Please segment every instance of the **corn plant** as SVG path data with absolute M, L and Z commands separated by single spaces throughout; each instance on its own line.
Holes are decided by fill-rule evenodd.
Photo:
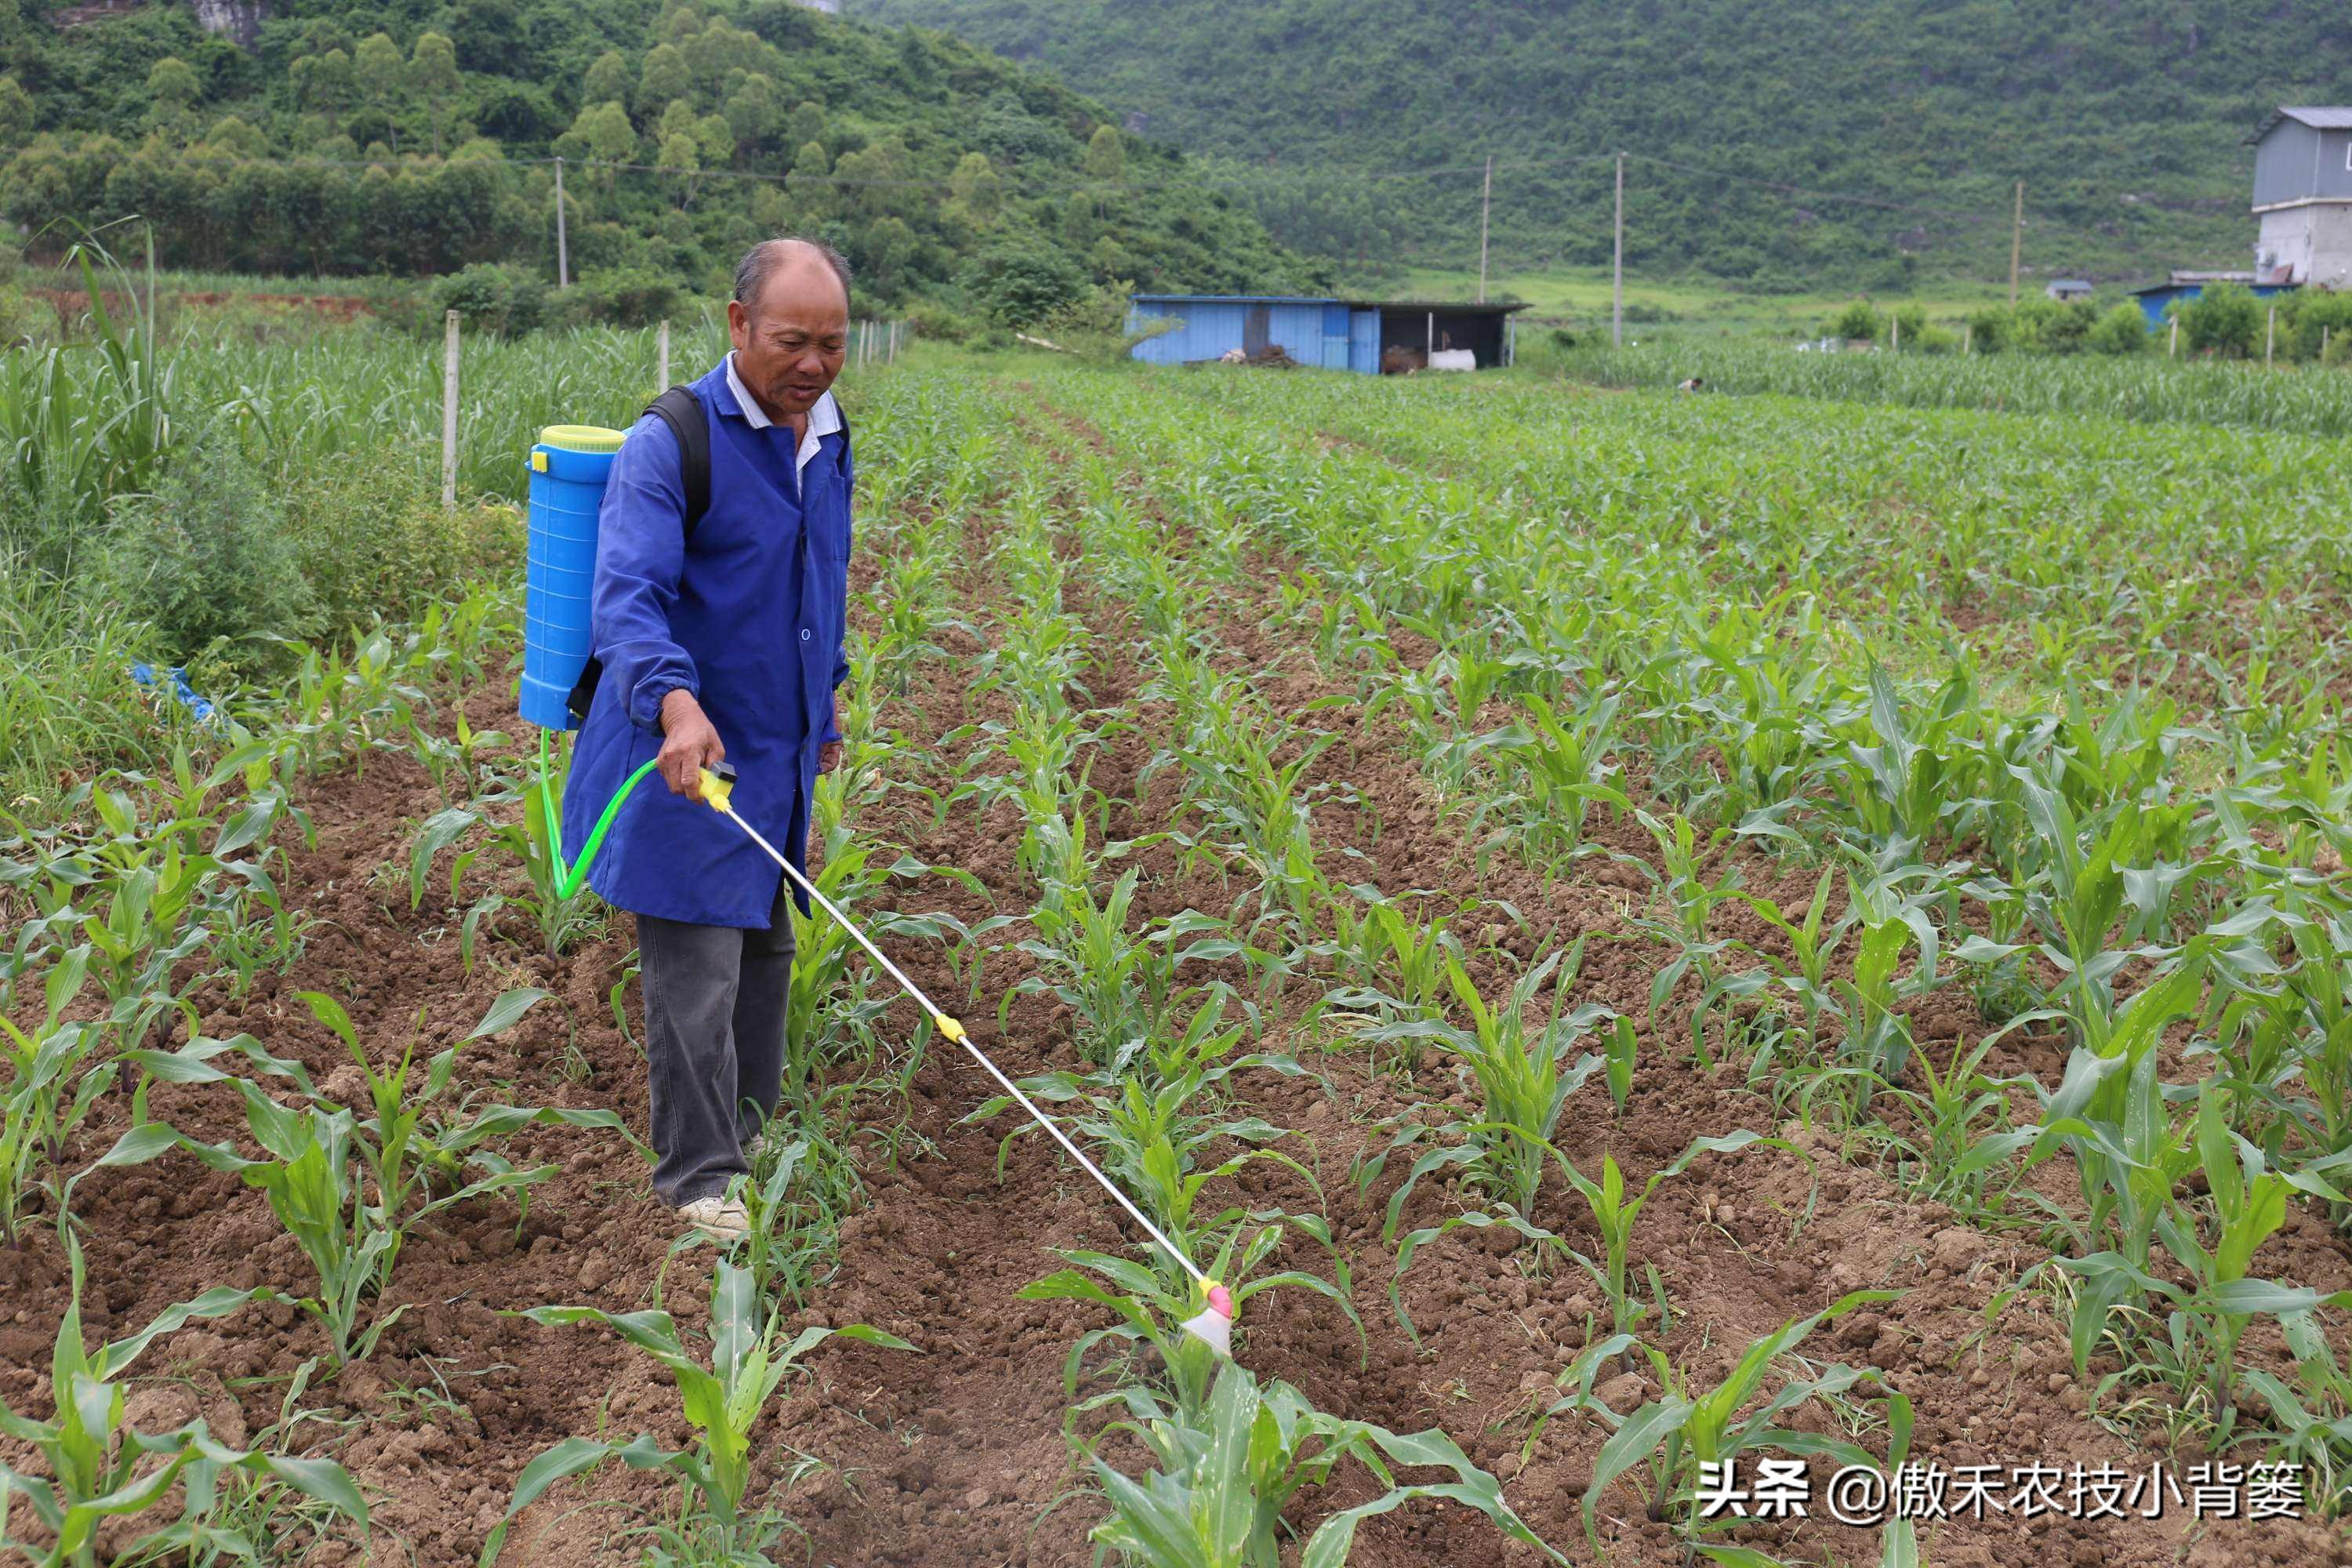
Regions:
M 1412 1016 L 1434 1011 L 1448 994 L 1446 962 L 1464 958 L 1462 943 L 1452 929 L 1454 916 L 1441 915 L 1423 923 L 1368 884 L 1347 889 L 1364 905 L 1360 915 L 1347 900 L 1335 900 L 1331 907 L 1335 933 L 1328 953 L 1353 984 L 1334 989 L 1325 999 L 1333 1005 L 1386 1015 Z
M 1468 752 L 1485 754 L 1517 792 L 1507 807 L 1516 818 L 1496 837 L 1521 846 L 1550 864 L 1581 848 L 1587 815 L 1593 802 L 1603 802 L 1621 814 L 1633 808 L 1607 757 L 1619 705 L 1616 695 L 1601 696 L 1582 708 L 1558 708 L 1538 692 L 1523 694 L 1526 721 L 1464 742 Z
M 1034 1077 L 1019 1086 L 1034 1100 L 1073 1108 L 1064 1121 L 1148 1215 L 1189 1257 L 1217 1252 L 1238 1272 L 1216 1277 L 1236 1289 L 1289 1229 L 1305 1233 L 1331 1258 L 1336 1283 L 1296 1270 L 1265 1282 L 1307 1288 L 1335 1302 L 1362 1333 L 1352 1306 L 1349 1269 L 1321 1215 L 1232 1205 L 1204 1210 L 1202 1197 L 1208 1185 L 1259 1163 L 1272 1163 L 1297 1177 L 1320 1199 L 1319 1185 L 1307 1167 L 1272 1145 L 1290 1134 L 1262 1118 L 1223 1116 L 1206 1107 L 1234 1075 L 1250 1069 L 1302 1077 L 1307 1070 L 1289 1058 L 1266 1054 L 1233 1055 L 1244 1026 L 1223 1027 L 1223 998 L 1212 995 L 1180 1038 L 1130 1041 L 1103 1068 L 1085 1077 L 1066 1072 Z M 1151 1257 L 1165 1292 L 1180 1298 L 1190 1287 L 1190 1277 L 1156 1250 Z M 969 1120 L 990 1120 L 1011 1107 L 1010 1098 L 999 1096 L 979 1106 Z M 1013 1139 L 1030 1130 L 1026 1123 L 1008 1135 L 1000 1152 L 1000 1170 Z
M 1698 1138 L 1671 1163 L 1654 1173 L 1637 1193 L 1630 1190 L 1613 1155 L 1603 1152 L 1599 1177 L 1589 1178 L 1560 1151 L 1547 1143 L 1542 1151 L 1551 1155 L 1602 1240 L 1602 1258 L 1598 1262 L 1571 1248 L 1559 1236 L 1525 1222 L 1523 1209 L 1509 1210 L 1503 1223 L 1542 1246 L 1564 1251 L 1600 1286 L 1609 1305 L 1612 1332 L 1626 1334 L 1648 1310 L 1629 1287 L 1631 1243 L 1640 1213 L 1661 1184 L 1685 1173 L 1696 1160 L 1707 1154 L 1733 1153 L 1761 1145 L 1806 1158 L 1801 1152 L 1784 1141 L 1741 1130 L 1727 1135 Z M 1401 1244 L 1390 1287 L 1391 1301 L 1409 1336 L 1418 1342 L 1419 1335 L 1402 1300 L 1401 1285 L 1417 1249 L 1465 1224 L 1483 1227 L 1491 1217 L 1475 1213 L 1455 1216 L 1408 1234 Z
M 183 1148 L 211 1168 L 236 1173 L 248 1185 L 263 1190 L 279 1224 L 292 1236 L 317 1275 L 318 1293 L 294 1303 L 318 1322 L 327 1340 L 329 1360 L 336 1367 L 371 1356 L 382 1336 L 405 1313 L 405 1307 L 390 1307 L 384 1300 L 404 1231 L 362 1198 L 353 1116 L 346 1110 L 315 1106 L 298 1110 L 280 1106 L 248 1080 L 231 1079 L 246 1101 L 247 1128 L 266 1158 L 248 1161 L 228 1146 L 203 1144 L 163 1123 L 150 1121 L 131 1129 L 97 1164 L 103 1169 L 142 1163 L 173 1148 Z
M 806 1328 L 786 1339 L 781 1308 L 762 1313 L 751 1274 L 722 1259 L 716 1266 L 710 1309 L 711 1346 L 707 1359 L 689 1352 L 671 1315 L 660 1310 L 615 1314 L 577 1305 L 532 1308 L 519 1315 L 545 1327 L 601 1324 L 648 1355 L 676 1382 L 682 1415 L 698 1436 L 691 1450 L 666 1450 L 648 1434 L 621 1444 L 583 1437 L 567 1438 L 541 1453 L 523 1468 L 506 1515 L 488 1535 L 478 1560 L 483 1568 L 497 1562 L 513 1519 L 555 1483 L 617 1458 L 632 1469 L 666 1472 L 677 1482 L 681 1495 L 679 1535 L 692 1542 L 704 1560 L 764 1563 L 763 1549 L 781 1528 L 774 1515 L 744 1508 L 751 1479 L 751 1434 L 779 1386 L 800 1367 L 801 1357 L 832 1336 L 911 1352 L 908 1342 L 864 1324 Z
M 1495 1478 L 1474 1464 L 1451 1438 L 1434 1429 L 1407 1436 L 1318 1412 L 1296 1389 L 1278 1382 L 1262 1386 L 1246 1368 L 1228 1363 L 1197 1419 L 1164 1408 L 1139 1389 L 1122 1397 L 1129 1415 L 1111 1428 L 1131 1433 L 1146 1447 L 1156 1468 L 1138 1480 L 1094 1456 L 1091 1466 L 1112 1511 L 1092 1534 L 1099 1548 L 1135 1568 L 1280 1568 L 1283 1516 L 1304 1494 L 1329 1484 L 1350 1459 L 1369 1471 L 1380 1495 L 1339 1510 L 1315 1528 L 1297 1560 L 1301 1568 L 1338 1568 L 1347 1562 L 1360 1522 L 1420 1499 L 1443 1499 L 1484 1513 L 1500 1533 L 1564 1563 L 1509 1508 Z M 1396 1468 L 1442 1469 L 1451 1479 L 1400 1485 Z
M 106 1562 L 155 1561 L 203 1546 L 221 1499 L 222 1480 L 238 1472 L 280 1483 L 366 1529 L 369 1510 L 351 1476 L 331 1461 L 231 1447 L 215 1440 L 201 1418 L 167 1432 L 143 1433 L 127 1426 L 121 1377 L 149 1344 L 194 1321 L 219 1318 L 268 1293 L 220 1288 L 170 1308 L 136 1333 L 90 1352 L 83 1345 L 80 1307 L 85 1268 L 79 1242 L 68 1237 L 71 1296 L 56 1335 L 49 1373 L 55 1414 L 46 1422 L 21 1415 L 0 1404 L 0 1435 L 38 1455 L 48 1474 L 37 1477 L 0 1459 L 0 1551 L 14 1548 L 25 1553 L 18 1561 L 43 1568 L 98 1568 L 100 1529 L 107 1523 L 177 1507 L 177 1517 L 133 1538 L 109 1540 Z M 13 1533 L 12 1493 L 24 1499 L 30 1515 L 50 1538 L 43 1544 Z
M 1359 1163 L 1355 1174 L 1359 1194 L 1369 1192 L 1390 1158 L 1443 1134 L 1461 1141 L 1424 1150 L 1388 1204 L 1383 1237 L 1391 1241 L 1405 1205 L 1421 1178 L 1443 1167 L 1460 1167 L 1466 1181 L 1524 1216 L 1530 1209 L 1543 1177 L 1545 1155 L 1570 1096 L 1607 1063 L 1590 1052 L 1565 1070 L 1562 1064 L 1574 1043 L 1611 1013 L 1594 1003 L 1560 1016 L 1582 960 L 1583 938 L 1565 952 L 1553 953 L 1517 981 L 1506 1004 L 1490 1009 L 1457 958 L 1446 956 L 1446 973 L 1456 1000 L 1473 1020 L 1467 1030 L 1438 1017 L 1402 1021 L 1368 1032 L 1374 1041 L 1410 1039 L 1433 1041 L 1457 1058 L 1456 1074 L 1474 1089 L 1481 1108 L 1476 1115 L 1437 1128 L 1420 1122 L 1402 1128 L 1384 1149 Z M 1528 1017 L 1549 982 L 1553 992 L 1550 1016 L 1533 1026 Z
M 2352 1306 L 2352 1290 L 2329 1294 L 2248 1277 L 2253 1253 L 2284 1223 L 2290 1189 L 2340 1204 L 2343 1193 L 2311 1173 L 2273 1172 L 2255 1146 L 2225 1127 L 2220 1095 L 2210 1080 L 2200 1087 L 2193 1125 L 2193 1158 L 2204 1175 L 2214 1212 L 2210 1228 L 2170 1203 L 2155 1219 L 2153 1229 L 2189 1279 L 2187 1287 L 2169 1283 L 2116 1251 L 2055 1259 L 2058 1267 L 2087 1282 L 2090 1305 L 2147 1294 L 2169 1302 L 2170 1373 L 2183 1384 L 2183 1394 L 2203 1394 L 2221 1436 L 2231 1430 L 2236 1396 L 2238 1352 L 2256 1315 L 2285 1317 L 2326 1308 Z M 2077 1310 L 2073 1336 L 2077 1377 L 2084 1375 L 2092 1348 L 2107 1325 L 2105 1311 Z
M 1797 1349 L 1817 1328 L 1861 1308 L 1897 1299 L 1897 1291 L 1867 1290 L 1850 1293 L 1812 1316 L 1790 1321 L 1748 1347 L 1721 1383 L 1704 1389 L 1661 1351 L 1621 1333 L 1601 1340 L 1584 1351 L 1561 1377 L 1573 1390 L 1538 1416 L 1523 1449 L 1531 1452 L 1548 1420 L 1569 1412 L 1589 1412 L 1612 1430 L 1594 1464 L 1581 1508 L 1589 1542 L 1600 1549 L 1594 1513 L 1609 1487 L 1637 1469 L 1644 1472 L 1646 1499 L 1653 1517 L 1677 1517 L 1688 1541 L 1706 1529 L 1695 1508 L 1701 1466 L 1735 1463 L 1741 1456 L 1765 1449 L 1894 1471 L 1906 1458 L 1913 1417 L 1910 1401 L 1873 1369 L 1837 1364 L 1815 1373 L 1788 1377 L 1751 1408 L 1780 1358 Z M 1885 1463 L 1847 1439 L 1779 1426 L 1783 1414 L 1813 1399 L 1834 1400 L 1864 1383 L 1878 1384 L 1885 1396 L 1890 1436 Z M 1614 1411 L 1592 1391 L 1597 1374 L 1631 1349 L 1645 1358 L 1664 1392 L 1659 1398 L 1627 1414 Z
M 465 902 L 462 889 L 467 874 L 490 851 L 499 854 L 489 864 L 520 864 L 525 875 L 525 889 L 511 895 L 489 890 L 477 899 L 465 916 L 467 931 L 508 905 L 518 905 L 530 917 L 547 956 L 557 957 L 602 924 L 601 903 L 582 879 L 569 879 L 561 856 L 557 808 L 564 786 L 562 768 L 551 763 L 551 773 L 522 779 L 501 779 L 481 804 L 446 806 L 425 820 L 411 845 L 407 873 L 412 910 L 421 906 L 435 858 L 480 830 L 478 838 L 453 858 L 448 879 L 448 902 L 454 907 Z M 489 804 L 509 801 L 519 805 L 518 820 L 500 821 L 488 811 Z
M 362 1075 L 368 1100 L 353 1128 L 356 1149 L 373 1181 L 375 1210 L 391 1224 L 404 1226 L 448 1205 L 461 1189 L 467 1197 L 509 1192 L 526 1201 L 528 1188 L 553 1173 L 552 1166 L 519 1171 L 484 1145 L 531 1125 L 594 1128 L 630 1137 L 617 1115 L 608 1110 L 500 1105 L 476 1108 L 470 1095 L 445 1106 L 461 1047 L 509 1029 L 549 994 L 532 987 L 502 992 L 478 1024 L 458 1042 L 434 1055 L 414 1084 L 416 1041 L 413 1038 L 393 1068 L 377 1067 L 340 1003 L 320 992 L 298 994 L 315 1017 L 341 1041 Z M 464 1175 L 470 1165 L 483 1173 L 469 1184 Z
M 2243 1374 L 2243 1386 L 2269 1410 L 2272 1452 L 2276 1460 L 2299 1465 L 2315 1484 L 2316 1508 L 2323 1517 L 2340 1518 L 2352 1511 L 2352 1379 L 2338 1362 L 2315 1311 L 2300 1310 L 2282 1314 L 2281 1330 L 2294 1364 L 2292 1385 L 2265 1368 L 2248 1368 Z
M 45 976 L 45 1014 L 29 1031 L 0 1015 L 0 1059 L 8 1070 L 0 1120 L 0 1238 L 14 1247 L 29 1203 L 37 1194 L 47 1194 L 51 1207 L 63 1211 L 55 1184 L 41 1173 L 61 1168 L 70 1138 L 120 1073 L 118 1063 L 91 1061 L 103 1037 L 98 1026 L 61 1017 L 83 988 L 89 950 L 77 947 L 67 953 Z

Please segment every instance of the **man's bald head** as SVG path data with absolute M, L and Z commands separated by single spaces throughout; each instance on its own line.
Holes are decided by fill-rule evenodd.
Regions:
M 827 279 L 837 288 L 844 314 L 847 312 L 852 274 L 847 261 L 836 249 L 820 241 L 799 237 L 783 237 L 761 242 L 749 249 L 738 263 L 733 279 L 732 300 L 752 314 L 757 315 L 769 283 L 782 275 L 798 282 Z
M 848 266 L 837 252 L 819 242 L 791 237 L 764 242 L 747 252 L 737 268 L 728 315 L 737 375 L 772 419 L 789 424 L 795 432 L 804 429 L 804 416 L 829 388 L 845 359 L 849 331 Z

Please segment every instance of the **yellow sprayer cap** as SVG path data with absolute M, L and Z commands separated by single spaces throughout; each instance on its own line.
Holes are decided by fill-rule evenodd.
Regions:
M 618 452 L 625 439 L 625 432 L 604 427 L 572 425 L 558 425 L 546 427 L 540 433 L 539 443 L 547 447 L 574 452 L 596 454 Z

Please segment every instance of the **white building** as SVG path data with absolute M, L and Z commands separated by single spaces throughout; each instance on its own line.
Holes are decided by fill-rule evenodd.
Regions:
M 2352 288 L 2352 107 L 2304 107 L 2276 109 L 2248 141 L 2256 149 L 2252 209 L 2260 222 L 2254 277 L 2259 283 Z

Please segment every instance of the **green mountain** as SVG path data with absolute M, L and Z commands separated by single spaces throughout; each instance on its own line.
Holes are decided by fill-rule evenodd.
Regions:
M 0 0 L 0 216 L 47 240 L 135 216 L 152 221 L 164 265 L 273 273 L 436 275 L 489 261 L 552 280 L 558 250 L 555 158 L 562 158 L 569 265 L 617 315 L 682 283 L 709 289 L 751 240 L 788 228 L 823 234 L 852 258 L 867 303 L 939 302 L 1030 321 L 1117 279 L 1148 289 L 1308 288 L 1320 271 L 1273 242 L 1246 205 L 1201 182 L 1191 161 L 1170 145 L 1125 133 L 1099 104 L 951 37 L 833 18 L 783 0 L 283 0 L 212 9 L 263 14 L 247 48 L 203 28 L 185 0 L 115 9 Z
M 2084 6 L 2014 0 L 1509 0 L 1439 6 L 1393 0 L 862 0 L 860 15 L 940 27 L 1054 73 L 1193 153 L 1220 159 L 1283 239 L 1333 256 L 1475 264 L 1483 160 L 1495 157 L 1493 239 L 1507 262 L 1595 264 L 1609 260 L 1613 153 L 1627 153 L 1628 264 L 1650 276 L 1702 271 L 1768 290 L 1832 279 L 1894 289 L 1914 276 L 2006 277 L 2013 181 L 2025 182 L 2027 264 L 2039 275 L 2136 276 L 2171 265 L 2251 265 L 2249 132 L 2273 105 L 2352 101 L 2352 10 L 2335 0 L 2109 0 Z M 1892 205 L 1832 200 L 1818 193 L 1866 194 Z

